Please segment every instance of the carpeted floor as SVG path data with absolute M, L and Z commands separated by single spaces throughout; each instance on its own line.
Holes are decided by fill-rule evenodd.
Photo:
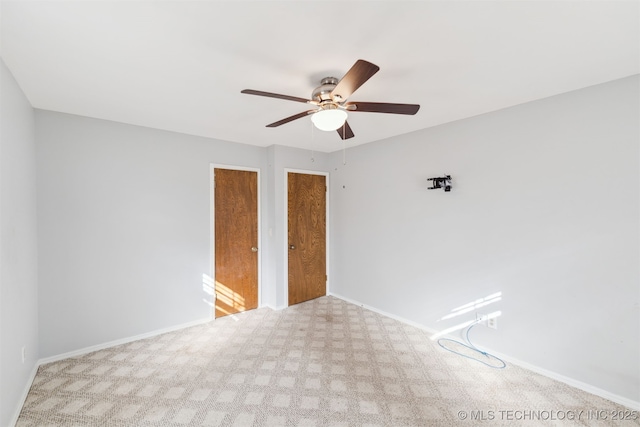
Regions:
M 443 350 L 422 331 L 333 297 L 325 297 L 277 311 L 260 309 L 182 330 L 41 366 L 16 426 L 435 426 L 558 425 L 577 426 L 640 425 L 639 421 L 612 421 L 611 411 L 626 409 L 613 403 L 512 365 L 502 370 L 493 369 Z

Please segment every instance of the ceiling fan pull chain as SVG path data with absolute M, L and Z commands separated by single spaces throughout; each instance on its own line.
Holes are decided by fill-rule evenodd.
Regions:
M 343 141 L 343 165 L 346 165 L 346 143 L 347 142 Z
M 342 128 L 343 130 L 343 139 L 342 137 L 343 143 L 343 165 L 346 165 L 346 141 L 345 137 L 346 133 L 346 121 Z

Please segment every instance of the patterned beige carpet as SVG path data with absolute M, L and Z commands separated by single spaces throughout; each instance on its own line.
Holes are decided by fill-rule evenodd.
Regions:
M 443 350 L 422 331 L 333 297 L 325 297 L 276 312 L 269 309 L 260 309 L 182 330 L 45 365 L 40 367 L 16 426 L 396 426 L 597 425 L 640 425 L 639 421 L 596 420 L 595 410 L 625 410 L 616 404 L 514 366 L 496 370 Z

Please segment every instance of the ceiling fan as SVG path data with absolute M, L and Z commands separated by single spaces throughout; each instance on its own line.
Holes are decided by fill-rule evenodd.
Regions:
M 297 119 L 311 115 L 311 120 L 318 129 L 326 131 L 332 131 L 336 130 L 343 140 L 354 137 L 354 134 L 346 120 L 349 112 L 370 112 L 415 115 L 421 106 L 414 104 L 406 104 L 346 101 L 352 94 L 379 70 L 378 66 L 364 60 L 358 60 L 340 80 L 334 77 L 327 77 L 322 79 L 319 86 L 313 90 L 311 99 L 297 97 L 249 89 L 242 90 L 241 93 L 275 98 L 305 103 L 315 105 L 314 109 L 308 110 L 269 124 L 265 127 L 277 127 Z

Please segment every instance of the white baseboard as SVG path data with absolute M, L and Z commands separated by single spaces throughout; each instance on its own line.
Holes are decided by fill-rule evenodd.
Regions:
M 128 343 L 135 341 L 149 338 L 166 333 L 210 322 L 212 318 L 206 318 L 166 328 L 161 329 L 138 335 L 112 341 L 88 347 L 49 357 L 38 360 L 38 366 L 78 356 Z
M 366 309 L 409 325 L 425 331 L 431 334 L 437 333 L 437 331 L 418 323 L 384 311 L 380 310 L 376 308 L 344 296 L 335 293 L 331 293 L 327 295 L 329 295 L 350 303 L 356 305 L 360 306 Z
M 512 364 L 561 382 L 573 387 L 608 400 L 634 410 L 640 410 L 640 402 L 618 395 L 591 385 L 536 366 L 519 360 L 503 354 L 497 353 L 483 346 L 483 350 L 504 360 Z M 439 332 L 425 326 L 404 318 L 383 311 L 355 300 L 333 293 L 327 294 L 332 296 L 390 318 L 420 329 L 431 334 Z
M 88 347 L 73 351 L 37 360 L 29 379 L 26 385 L 21 398 L 19 404 L 9 425 L 14 427 L 17 422 L 18 418 L 37 373 L 39 367 L 46 364 L 89 353 L 139 340 L 149 338 L 166 333 L 210 322 L 212 318 L 206 318 L 195 321 L 142 334 L 109 342 Z
M 262 306 L 270 309 L 274 311 L 279 311 L 284 309 L 288 307 L 284 305 L 280 306 L 274 306 L 270 304 L 265 304 Z
M 39 362 L 37 361 L 34 366 L 24 389 L 20 398 L 16 409 L 14 415 L 10 421 L 9 426 L 15 426 L 18 420 L 21 411 L 23 406 L 26 401 L 28 394 L 35 378 L 39 367 Z
M 640 402 L 621 396 L 615 394 L 608 391 L 557 373 L 510 357 L 499 353 L 497 353 L 483 347 L 487 352 L 496 356 L 508 362 L 523 368 L 558 381 L 591 394 L 598 396 L 633 410 L 640 410 Z

